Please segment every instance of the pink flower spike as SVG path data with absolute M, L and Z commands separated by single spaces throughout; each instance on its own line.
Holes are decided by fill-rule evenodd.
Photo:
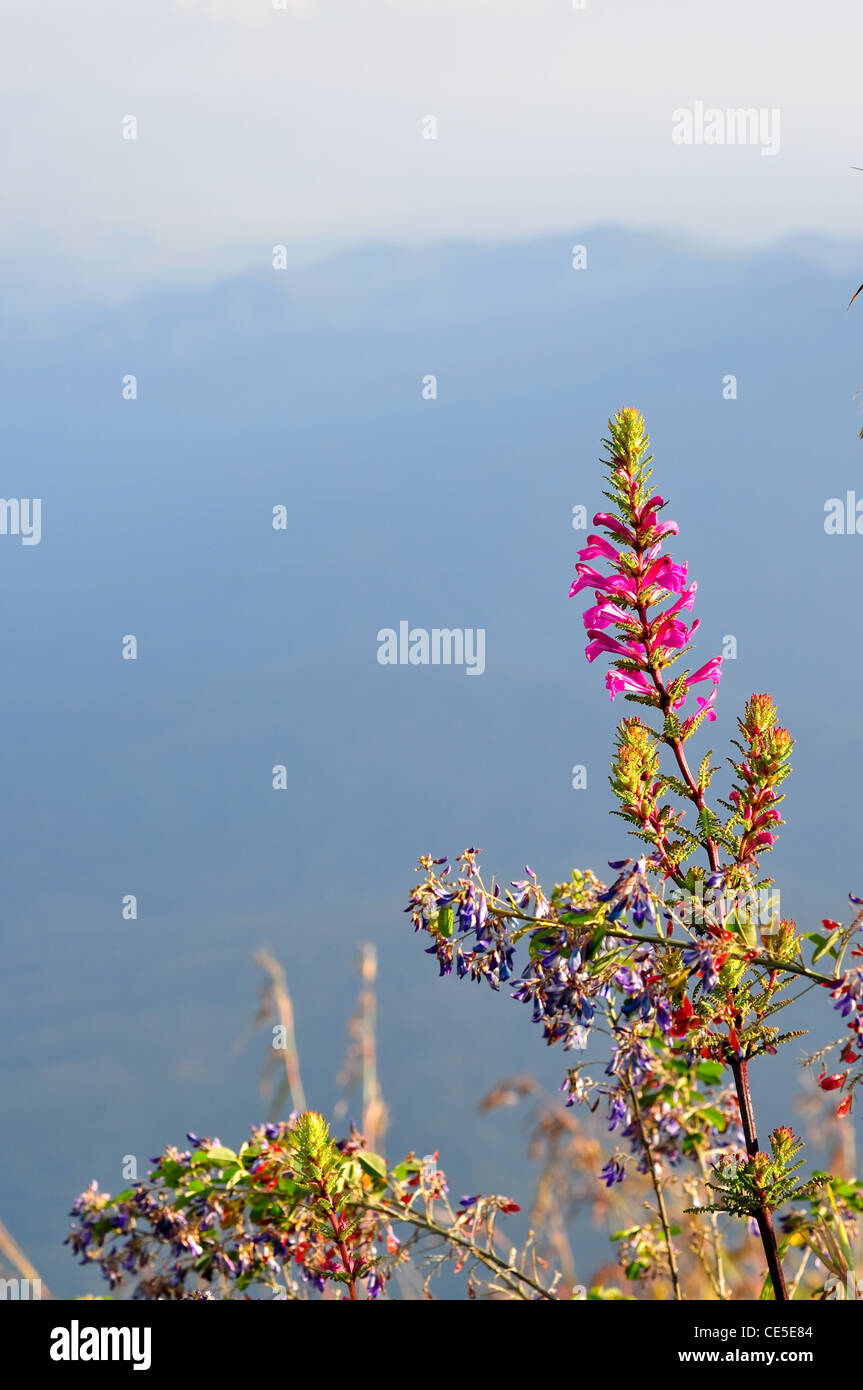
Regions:
M 594 515 L 592 525 L 597 526 L 602 526 L 624 539 L 631 545 L 635 545 L 635 538 L 632 532 L 616 517 L 612 513 L 600 512 Z
M 582 562 L 600 557 L 617 561 L 620 557 L 619 552 L 608 541 L 597 535 L 592 534 L 588 536 L 588 544 L 577 552 Z
M 622 672 L 611 668 L 606 674 L 606 686 L 609 691 L 612 702 L 618 693 L 632 693 L 644 695 L 653 695 L 657 693 L 643 674 L 636 672 Z
M 672 521 L 668 521 L 659 527 L 656 534 L 657 541 L 667 535 L 677 535 L 679 531 L 678 523 Z

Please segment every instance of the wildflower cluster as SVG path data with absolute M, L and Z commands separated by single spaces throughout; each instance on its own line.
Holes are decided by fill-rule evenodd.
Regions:
M 409 1261 L 420 1272 L 419 1239 L 432 1242 L 434 1253 L 421 1267 L 424 1279 L 446 1264 L 457 1273 L 466 1270 L 474 1292 L 484 1284 L 517 1299 L 554 1297 L 524 1256 L 519 1262 L 506 1241 L 507 1258 L 497 1250 L 496 1217 L 520 1209 L 509 1198 L 479 1195 L 463 1198 L 455 1210 L 449 1205 L 447 1181 L 433 1154 L 421 1160 L 412 1155 L 390 1169 L 382 1157 L 366 1150 L 359 1135 L 335 1142 L 320 1114 L 308 1111 L 286 1122 L 258 1127 L 236 1153 L 216 1140 L 189 1135 L 189 1149 L 167 1148 L 145 1180 L 112 1197 L 93 1184 L 75 1201 L 68 1243 L 83 1265 L 96 1265 L 112 1291 L 129 1282 L 135 1299 L 252 1298 L 302 1299 L 324 1294 L 329 1286 L 344 1289 L 347 1299 L 382 1297 L 395 1272 Z

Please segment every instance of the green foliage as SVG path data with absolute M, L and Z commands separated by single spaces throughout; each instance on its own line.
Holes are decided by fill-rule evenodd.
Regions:
M 780 1127 L 770 1132 L 771 1157 L 761 1151 L 744 1160 L 725 1155 L 712 1169 L 714 1180 L 707 1183 L 708 1187 L 719 1195 L 719 1202 L 703 1207 L 686 1208 L 692 1212 L 725 1212 L 740 1218 L 758 1217 L 765 1212 L 773 1212 L 788 1201 L 808 1197 L 828 1180 L 826 1175 L 816 1175 L 801 1186 L 793 1175 L 802 1165 L 802 1160 L 793 1161 L 804 1144 L 786 1127 Z

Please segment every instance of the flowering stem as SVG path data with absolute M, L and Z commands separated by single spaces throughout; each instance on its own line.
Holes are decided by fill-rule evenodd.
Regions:
M 729 951 L 728 956 L 775 972 L 782 971 L 799 976 L 817 984 L 837 988 L 837 977 L 826 976 L 807 967 L 766 955 L 753 955 L 749 952 L 741 953 Z M 525 912 L 503 908 L 495 902 L 493 911 L 500 917 L 523 921 L 526 928 L 519 930 L 513 939 L 520 939 L 525 933 L 553 925 L 556 920 L 553 916 L 540 919 Z M 681 946 L 687 947 L 691 942 L 640 932 L 629 932 L 623 929 L 608 928 L 606 936 L 639 943 L 651 943 L 670 947 Z
M 771 1215 L 766 1206 L 762 1205 L 754 1214 L 764 1250 L 776 1300 L 785 1302 L 789 1299 Z M 746 1059 L 731 1059 L 730 1064 L 736 1087 L 748 1157 L 753 1158 L 759 1151 L 752 1100 L 749 1085 Z
M 631 1086 L 626 1088 L 630 1100 L 640 1140 L 645 1153 L 649 1170 L 657 1201 L 657 1206 L 667 1253 L 669 1269 L 675 1300 L 682 1301 L 682 1295 L 677 1264 L 676 1253 L 674 1249 L 662 1187 L 651 1147 L 645 1130 L 636 1092 Z
M 347 1280 L 350 1301 L 359 1301 L 356 1288 L 354 1264 L 343 1238 L 344 1223 L 327 1190 L 325 1182 L 322 1178 L 313 1185 L 317 1188 L 316 1199 L 323 1208 L 333 1232 L 334 1242 L 338 1250 Z
M 689 767 L 680 738 L 663 735 L 663 741 L 672 749 L 682 777 L 689 790 L 689 797 L 700 813 L 706 808 L 703 790 L 699 787 Z M 660 699 L 660 706 L 663 716 L 667 716 L 671 708 L 671 701 L 668 690 L 660 674 L 654 667 L 652 655 L 648 655 L 648 669 Z M 640 600 L 636 606 L 642 629 L 642 640 L 649 654 L 649 622 L 645 604 Z M 711 868 L 716 873 L 719 869 L 719 859 L 715 842 L 708 836 L 704 841 Z
M 341 1228 L 335 1213 L 330 1209 L 328 1215 L 345 1272 L 351 1276 L 348 1281 L 349 1299 L 356 1302 L 358 1297 L 354 1278 L 352 1274 L 353 1265 L 351 1258 L 341 1237 Z
M 731 951 L 727 953 L 730 959 L 744 960 L 749 964 L 761 966 L 775 972 L 780 971 L 787 972 L 809 980 L 815 984 L 825 985 L 835 989 L 837 984 L 836 978 L 822 975 L 804 966 L 766 956 Z M 609 929 L 605 935 L 631 941 L 651 943 L 673 947 L 678 946 L 688 946 L 689 942 L 682 942 L 674 938 L 667 938 L 640 933 L 629 933 L 623 930 Z

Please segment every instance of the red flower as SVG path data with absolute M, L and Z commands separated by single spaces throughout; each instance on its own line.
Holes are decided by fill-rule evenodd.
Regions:
M 830 1091 L 840 1088 L 844 1083 L 848 1074 L 843 1072 L 829 1075 L 822 1073 L 818 1079 L 821 1090 Z
M 681 1007 L 672 1014 L 672 1037 L 684 1037 L 688 1031 L 697 1027 L 697 1021 L 693 1021 L 693 1010 L 688 997 L 684 996 Z

